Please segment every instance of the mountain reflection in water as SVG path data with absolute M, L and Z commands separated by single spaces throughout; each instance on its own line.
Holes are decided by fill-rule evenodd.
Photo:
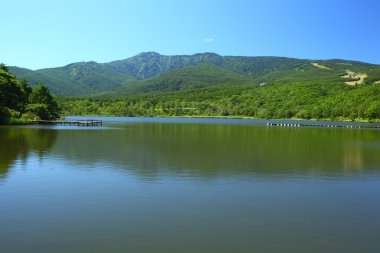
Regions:
M 42 157 L 48 151 L 49 156 L 61 157 L 73 162 L 90 165 L 101 162 L 110 164 L 113 168 L 131 170 L 135 173 L 147 176 L 152 176 L 163 171 L 171 173 L 184 173 L 195 176 L 214 176 L 228 174 L 237 175 L 254 173 L 259 174 L 271 174 L 288 175 L 297 174 L 306 175 L 321 174 L 332 175 L 338 173 L 354 173 L 363 170 L 367 171 L 378 170 L 380 162 L 379 149 L 380 138 L 377 130 L 339 129 L 304 128 L 271 128 L 258 126 L 211 124 L 177 124 L 155 123 L 137 123 L 133 124 L 118 125 L 114 128 L 95 129 L 81 128 L 70 129 L 6 127 L 0 128 L 1 158 L 0 171 L 4 175 L 17 159 L 25 159 L 31 151 Z

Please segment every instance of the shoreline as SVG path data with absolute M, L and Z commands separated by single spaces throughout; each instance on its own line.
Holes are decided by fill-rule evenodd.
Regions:
M 109 118 L 113 117 L 128 118 L 168 118 L 168 119 L 172 118 L 182 119 L 180 118 L 187 119 L 223 119 L 250 120 L 273 121 L 300 121 L 321 122 L 325 122 L 345 124 L 349 123 L 358 124 L 362 123 L 363 124 L 373 124 L 380 123 L 380 119 L 372 121 L 365 119 L 358 119 L 352 120 L 345 118 L 341 118 L 333 120 L 328 118 L 320 119 L 313 119 L 291 118 L 277 118 L 267 119 L 245 116 L 204 116 L 200 115 L 196 116 L 184 115 L 185 116 L 166 115 L 144 116 L 128 116 L 106 115 L 62 115 L 57 121 L 65 119 L 67 117 L 100 117 Z M 5 126 L 8 125 L 12 126 L 27 125 L 34 125 L 33 120 L 18 119 L 14 119 L 7 124 L 1 124 Z
M 69 117 L 100 117 L 109 118 L 113 117 L 128 118 L 175 118 L 182 119 L 180 118 L 189 119 L 193 118 L 196 119 L 228 119 L 247 120 L 251 120 L 274 121 L 301 121 L 324 122 L 348 123 L 356 123 L 354 124 L 360 123 L 373 124 L 380 123 L 380 119 L 372 121 L 367 119 L 359 119 L 351 120 L 347 118 L 331 119 L 327 118 L 321 119 L 314 119 L 292 118 L 273 118 L 269 119 L 261 118 L 246 116 L 201 116 L 203 115 L 194 116 L 186 115 L 182 116 L 166 115 L 144 116 L 129 116 L 107 115 L 66 115 L 62 118 Z

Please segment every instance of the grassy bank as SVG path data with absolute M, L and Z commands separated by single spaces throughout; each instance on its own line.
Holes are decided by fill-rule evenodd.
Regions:
M 13 118 L 9 118 L 7 124 L 10 125 L 28 125 L 32 124 L 32 120 L 31 119 L 23 118 L 15 118 L 11 117 Z

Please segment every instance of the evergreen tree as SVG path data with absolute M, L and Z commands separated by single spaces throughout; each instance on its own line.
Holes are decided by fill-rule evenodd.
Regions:
M 32 93 L 30 95 L 30 104 L 27 109 L 33 112 L 42 119 L 55 119 L 59 117 L 59 110 L 58 103 L 54 96 L 50 93 L 49 89 L 42 83 L 40 83 L 37 87 L 33 89 Z
M 32 87 L 29 84 L 27 80 L 22 80 L 20 84 L 22 92 L 21 111 L 23 113 L 24 113 L 29 102 L 29 98 L 33 91 Z

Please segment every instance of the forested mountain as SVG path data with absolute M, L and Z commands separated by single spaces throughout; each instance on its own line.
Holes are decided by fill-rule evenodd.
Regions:
M 114 97 L 132 95 L 153 92 L 168 92 L 185 90 L 196 89 L 217 85 L 228 84 L 254 84 L 254 80 L 247 76 L 223 69 L 214 65 L 201 64 L 182 68 L 170 71 L 159 76 L 145 81 L 138 82 L 116 90 L 112 90 L 96 94 L 95 97 Z
M 80 63 L 74 63 L 63 67 L 42 69 L 34 71 L 16 67 L 10 67 L 11 72 L 16 75 L 19 80 L 26 79 L 33 85 L 43 81 L 57 96 L 82 96 L 105 90 L 123 86 L 124 84 L 134 80 L 134 78 L 127 74 L 116 71 L 110 66 L 107 64 L 101 64 L 94 62 L 82 62 Z
M 366 83 L 374 83 L 380 80 L 380 66 L 371 64 L 344 60 L 308 60 L 280 57 L 259 57 L 223 56 L 213 53 L 207 53 L 188 55 L 165 56 L 154 52 L 146 52 L 127 59 L 108 63 L 84 62 L 70 64 L 63 67 L 43 69 L 33 71 L 16 67 L 10 67 L 11 72 L 16 75 L 19 80 L 26 79 L 33 85 L 42 82 L 46 84 L 56 96 L 85 96 L 104 95 L 114 97 L 139 93 L 175 91 L 225 84 L 249 84 L 260 85 L 317 81 L 321 83 L 332 82 L 347 82 L 347 84 Z
M 74 63 L 63 67 L 44 69 L 34 71 L 10 66 L 10 71 L 16 75 L 19 80 L 26 79 L 33 85 L 42 82 L 55 94 L 61 97 L 60 104 L 65 114 L 74 115 L 162 116 L 222 116 L 268 118 L 339 119 L 364 120 L 378 120 L 380 116 L 380 65 L 344 60 L 309 60 L 279 57 L 257 57 L 223 56 L 212 53 L 207 53 L 191 55 L 165 56 L 152 52 L 140 54 L 129 59 L 107 63 L 86 62 Z M 39 108 L 29 107 L 34 112 Z M 65 100 L 64 97 L 78 97 Z
M 147 52 L 145 53 L 141 53 L 135 56 L 125 60 L 116 61 L 108 63 L 116 69 L 121 72 L 128 73 L 134 76 L 137 80 L 142 80 L 159 76 L 172 70 L 183 68 L 190 66 L 201 64 L 206 64 L 220 66 L 223 64 L 223 57 L 214 53 L 203 53 L 201 54 L 187 55 L 167 56 L 161 55 L 155 52 Z

